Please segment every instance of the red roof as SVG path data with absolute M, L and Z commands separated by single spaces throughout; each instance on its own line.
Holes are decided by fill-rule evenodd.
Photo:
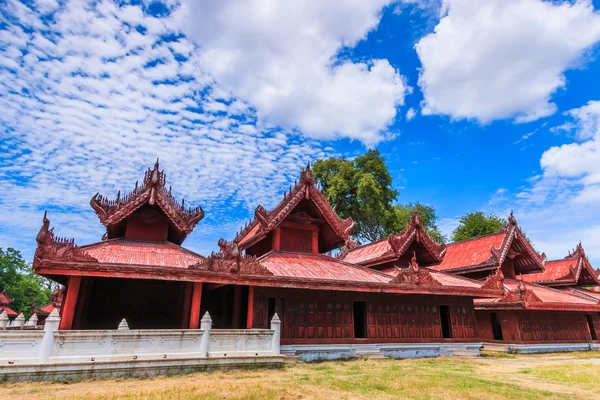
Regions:
M 18 313 L 6 306 L 0 306 L 0 312 L 1 314 L 4 310 L 6 312 L 9 318 L 18 316 Z
M 383 238 L 382 240 L 365 245 L 357 247 L 349 252 L 343 259 L 345 261 L 350 263 L 354 263 L 358 264 L 379 258 L 384 256 L 393 254 L 393 250 L 388 240 Z
M 452 270 L 463 267 L 479 265 L 489 260 L 492 256 L 491 247 L 500 248 L 502 244 L 505 234 L 504 232 L 488 235 L 447 245 L 446 252 L 442 261 L 439 265 L 430 267 L 438 271 Z
M 2 291 L 1 293 L 0 291 L 0 305 L 7 305 L 12 303 L 13 299 L 9 298 L 8 293 L 7 295 L 6 291 Z
M 328 256 L 317 254 L 274 252 L 270 252 L 260 259 L 261 264 L 276 276 L 299 278 L 324 280 L 345 281 L 359 282 L 386 283 L 391 280 L 391 276 L 365 268 L 355 266 Z
M 523 278 L 526 282 L 540 282 L 553 281 L 567 279 L 576 281 L 576 276 L 569 276 L 571 272 L 571 268 L 574 269 L 577 267 L 577 259 L 563 259 L 561 260 L 556 260 L 547 262 L 544 271 L 540 273 L 528 274 L 524 275 Z
M 568 287 L 564 287 L 563 289 L 562 287 L 558 290 L 560 290 L 571 295 L 579 296 L 582 297 L 593 300 L 594 299 L 600 301 L 600 292 L 596 292 L 584 289 Z
M 118 240 L 102 242 L 95 244 L 84 246 L 80 248 L 86 254 L 97 259 L 99 263 L 115 264 L 140 265 L 185 268 L 200 261 L 203 257 L 179 246 L 168 242 L 160 243 L 135 242 L 120 239 Z

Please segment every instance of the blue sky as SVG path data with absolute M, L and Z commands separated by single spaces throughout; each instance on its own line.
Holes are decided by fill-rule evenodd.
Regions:
M 537 248 L 552 258 L 561 258 L 581 240 L 592 263 L 600 267 L 600 43 L 600 1 L 483 0 L 396 0 L 292 1 L 278 2 L 230 0 L 220 2 L 179 0 L 117 2 L 111 1 L 6 0 L 0 6 L 0 247 L 15 246 L 31 261 L 42 216 L 46 208 L 57 235 L 73 237 L 79 245 L 100 240 L 103 230 L 88 202 L 96 192 L 111 196 L 131 188 L 158 156 L 176 195 L 204 208 L 207 215 L 184 245 L 203 254 L 215 249 L 219 237 L 231 238 L 259 204 L 272 208 L 306 162 L 329 156 L 354 157 L 375 146 L 385 156 L 402 202 L 417 201 L 435 206 L 443 232 L 449 235 L 461 215 L 477 209 L 505 216 L 511 209 Z

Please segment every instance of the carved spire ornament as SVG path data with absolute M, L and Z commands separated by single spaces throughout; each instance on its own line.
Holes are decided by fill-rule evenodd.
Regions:
M 110 200 L 98 193 L 92 197 L 90 204 L 95 211 L 103 225 L 107 226 L 117 224 L 144 204 L 157 205 L 162 209 L 171 221 L 178 229 L 186 234 L 191 233 L 196 224 L 205 217 L 202 207 L 185 207 L 185 201 L 177 202 L 171 193 L 171 188 L 166 189 L 166 175 L 163 169 L 161 171 L 158 158 L 152 169 L 148 168 L 141 185 L 136 184 L 133 191 L 122 196 L 119 191 L 116 200 Z

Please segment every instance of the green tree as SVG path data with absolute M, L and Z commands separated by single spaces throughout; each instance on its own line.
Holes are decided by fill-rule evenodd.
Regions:
M 0 290 L 5 289 L 10 297 L 14 299 L 11 308 L 18 312 L 22 310 L 27 318 L 31 315 L 31 308 L 34 301 L 40 306 L 48 303 L 52 291 L 47 279 L 34 274 L 29 264 L 25 262 L 20 252 L 12 248 L 5 249 L 0 248 Z
M 471 212 L 460 218 L 460 222 L 457 228 L 453 232 L 452 240 L 455 242 L 469 239 L 480 236 L 497 232 L 507 224 L 506 220 L 493 214 L 486 215 L 481 211 L 474 212 Z
M 339 215 L 344 218 L 351 217 L 356 222 L 352 237 L 360 242 L 375 241 L 402 230 L 408 222 L 411 214 L 417 204 L 395 204 L 398 193 L 392 186 L 393 180 L 385 163 L 378 150 L 370 150 L 363 155 L 352 160 L 344 158 L 331 158 L 317 161 L 313 166 L 313 172 L 317 181 L 322 188 L 324 194 L 334 207 Z M 437 219 L 434 208 L 427 206 L 419 205 L 419 214 L 425 227 L 431 232 L 437 232 L 437 239 L 443 239 L 435 224 Z

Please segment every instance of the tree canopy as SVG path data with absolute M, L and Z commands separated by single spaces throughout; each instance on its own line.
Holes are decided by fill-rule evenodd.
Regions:
M 453 231 L 452 240 L 455 242 L 469 239 L 480 236 L 497 232 L 504 227 L 507 223 L 505 219 L 492 214 L 485 215 L 482 211 L 477 211 L 475 212 L 471 212 L 460 218 L 460 222 L 457 228 Z
M 9 306 L 17 312 L 22 311 L 28 319 L 30 315 L 32 306 L 35 300 L 37 305 L 41 306 L 48 303 L 52 290 L 48 280 L 33 273 L 29 264 L 25 262 L 20 252 L 12 248 L 4 249 L 0 247 L 0 291 L 5 289 L 10 297 L 15 301 Z
M 363 155 L 352 160 L 344 158 L 330 158 L 317 161 L 313 167 L 313 172 L 317 181 L 321 186 L 324 194 L 334 207 L 339 215 L 344 218 L 351 217 L 356 222 L 352 237 L 360 242 L 375 241 L 402 230 L 407 224 L 414 209 L 418 205 L 418 213 L 425 227 L 433 236 L 436 240 L 443 241 L 443 237 L 436 225 L 437 217 L 433 208 L 422 204 L 397 204 L 398 191 L 393 188 L 393 180 L 385 163 L 378 150 L 370 150 Z

